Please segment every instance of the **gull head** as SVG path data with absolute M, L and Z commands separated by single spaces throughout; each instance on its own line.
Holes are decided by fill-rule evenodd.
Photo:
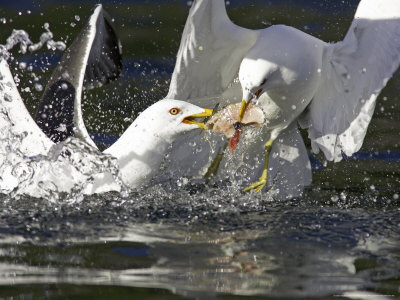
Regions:
M 243 101 L 249 102 L 253 99 L 257 99 L 263 92 L 273 87 L 276 83 L 278 67 L 276 64 L 263 59 L 256 59 L 245 57 L 242 61 L 240 66 L 239 73 L 239 80 L 241 84 L 243 92 Z
M 203 108 L 184 101 L 169 99 L 164 99 L 155 103 L 140 114 L 137 120 L 141 124 L 145 124 L 147 130 L 152 132 L 157 136 L 162 137 L 166 140 L 172 140 L 178 135 L 191 130 L 198 128 L 204 129 L 204 123 L 196 121 L 195 118 L 207 117 L 212 115 L 212 110 Z
M 278 82 L 280 76 L 277 76 L 279 68 L 276 64 L 268 61 L 264 59 L 254 59 L 249 57 L 245 57 L 242 61 L 240 66 L 239 73 L 239 80 L 241 84 L 243 93 L 242 104 L 241 109 L 239 115 L 239 123 L 242 120 L 244 113 L 249 102 L 254 99 L 258 99 L 262 93 L 271 88 L 275 86 Z

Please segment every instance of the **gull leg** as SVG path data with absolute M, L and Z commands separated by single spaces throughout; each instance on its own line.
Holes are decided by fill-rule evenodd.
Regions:
M 246 192 L 252 190 L 256 190 L 254 191 L 259 192 L 266 186 L 267 182 L 268 172 L 268 166 L 269 156 L 272 144 L 274 140 L 272 137 L 265 145 L 265 155 L 264 166 L 262 174 L 258 181 L 252 184 L 248 187 L 243 190 Z
M 227 141 L 222 148 L 216 156 L 212 162 L 205 175 L 204 176 L 205 182 L 208 183 L 210 179 L 213 175 L 217 174 L 219 167 L 221 161 L 223 157 L 223 154 L 228 145 Z

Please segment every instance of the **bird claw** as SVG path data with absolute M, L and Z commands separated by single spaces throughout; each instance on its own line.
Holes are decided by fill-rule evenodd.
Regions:
M 267 182 L 267 177 L 265 176 L 261 176 L 258 181 L 252 184 L 248 187 L 243 190 L 246 192 L 253 190 L 256 192 L 259 192 L 266 186 Z

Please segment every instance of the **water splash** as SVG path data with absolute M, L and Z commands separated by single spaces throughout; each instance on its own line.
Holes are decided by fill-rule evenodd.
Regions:
M 29 35 L 25 30 L 19 30 L 13 29 L 12 33 L 7 39 L 5 45 L 0 45 L 0 57 L 9 58 L 9 51 L 15 47 L 19 45 L 19 52 L 22 54 L 26 54 L 28 49 L 31 53 L 37 51 L 46 45 L 48 49 L 54 50 L 65 51 L 66 47 L 65 43 L 61 41 L 53 41 L 53 34 L 50 30 L 50 27 L 48 23 L 45 23 L 43 27 L 46 31 L 41 34 L 39 42 L 34 43 L 30 40 Z
M 53 38 L 53 34 L 50 30 L 50 27 L 48 23 L 45 23 L 43 27 L 46 31 L 40 36 L 40 41 L 34 44 L 29 45 L 29 51 L 32 52 L 36 51 L 40 49 L 41 49 L 45 44 L 50 51 L 50 49 L 54 51 L 56 50 L 63 51 L 67 48 L 66 47 L 65 43 L 61 41 L 54 41 Z
M 1 65 L 0 86 L 0 193 L 8 195 L 11 201 L 26 195 L 45 198 L 50 202 L 57 203 L 61 201 L 74 204 L 82 201 L 90 186 L 95 182 L 97 176 L 106 173 L 114 185 L 111 187 L 126 194 L 130 190 L 121 182 L 118 165 L 116 159 L 108 155 L 103 154 L 96 149 L 76 138 L 71 138 L 59 144 L 52 144 L 50 140 L 36 140 L 36 135 L 29 131 L 31 127 L 36 125 L 24 106 L 11 74 L 5 61 L 10 57 L 9 50 L 19 44 L 21 52 L 36 51 L 46 44 L 49 49 L 64 49 L 65 45 L 61 42 L 54 42 L 48 24 L 38 43 L 34 44 L 30 41 L 28 34 L 22 30 L 14 30 L 12 34 L 7 40 L 6 45 L 0 45 L 0 59 Z
M 88 187 L 93 184 L 97 175 L 106 173 L 110 173 L 122 192 L 128 193 L 129 189 L 123 184 L 120 177 L 118 164 L 115 158 L 100 152 L 96 149 L 76 138 L 70 138 L 61 143 L 53 145 L 46 155 L 27 156 L 21 150 L 21 144 L 26 135 L 16 135 L 11 131 L 5 132 L 1 130 L 0 147 L 0 193 L 7 194 L 13 199 L 17 199 L 23 195 L 29 195 L 35 197 L 42 197 L 53 203 L 61 203 L 75 204 L 84 200 L 84 196 Z

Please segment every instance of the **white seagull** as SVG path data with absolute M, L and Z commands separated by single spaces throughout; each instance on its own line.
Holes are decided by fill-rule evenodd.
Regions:
M 12 137 L 23 137 L 17 150 L 25 157 L 35 159 L 35 156 L 46 155 L 56 146 L 54 141 L 60 141 L 73 134 L 89 143 L 94 145 L 84 126 L 80 106 L 81 93 L 85 78 L 91 85 L 100 82 L 105 82 L 119 72 L 119 57 L 106 63 L 107 68 L 99 68 L 108 72 L 97 72 L 88 75 L 88 69 L 92 68 L 88 62 L 98 63 L 100 58 L 105 62 L 105 55 L 106 49 L 110 49 L 117 53 L 119 48 L 114 48 L 116 39 L 112 41 L 103 38 L 104 26 L 107 22 L 103 13 L 102 6 L 98 5 L 88 23 L 65 54 L 47 86 L 40 108 L 42 111 L 37 118 L 42 121 L 41 128 L 48 128 L 46 135 L 29 114 L 21 98 L 5 58 L 0 56 L 0 128 L 2 133 L 7 132 L 11 133 Z M 182 133 L 198 128 L 204 128 L 204 123 L 195 122 L 194 118 L 210 116 L 213 110 L 201 108 L 187 102 L 171 99 L 163 99 L 150 106 L 140 114 L 124 133 L 112 146 L 103 152 L 117 158 L 121 177 L 124 184 L 132 188 L 137 188 L 149 180 L 157 172 L 169 145 Z M 121 189 L 112 174 L 108 173 L 94 174 L 94 180 L 83 191 L 88 194 Z M 35 170 L 37 183 L 47 179 L 55 184 L 58 191 L 70 192 L 75 183 L 68 182 L 68 178 L 74 176 L 68 173 L 72 169 L 67 166 L 63 172 L 67 177 L 61 178 L 44 170 Z M 19 186 L 19 178 L 14 165 L 6 164 L 8 169 L 2 171 L 0 191 L 4 192 L 11 191 Z M 72 129 L 64 135 L 57 134 L 55 127 L 65 120 Z M 31 195 L 40 195 L 40 185 L 27 188 Z M 5 160 L 14 161 L 15 157 L 0 157 L 0 161 L 3 165 Z M 64 102 L 57 104 L 60 99 Z M 94 51 L 93 44 L 97 47 Z M 16 164 L 22 163 L 18 160 Z
M 252 30 L 240 27 L 232 23 L 227 14 L 224 0 L 194 0 L 183 33 L 168 97 L 201 103 L 196 100 L 217 96 L 216 102 L 220 101 L 238 77 L 243 93 L 234 95 L 225 102 L 242 101 L 239 123 L 248 103 L 254 99 L 263 109 L 267 117 L 262 133 L 265 146 L 265 161 L 262 174 L 258 181 L 245 189 L 259 191 L 268 186 L 286 171 L 285 180 L 291 177 L 296 184 L 296 177 L 302 177 L 301 185 L 311 184 L 311 170 L 305 146 L 297 127 L 297 123 L 308 129 L 313 151 L 317 154 L 321 149 L 329 161 L 341 161 L 343 152 L 348 157 L 360 149 L 373 113 L 377 97 L 400 63 L 400 0 L 361 0 L 350 28 L 343 41 L 335 43 L 327 43 L 292 27 L 276 25 L 260 30 Z M 284 161 L 288 168 L 282 171 L 278 160 Z M 284 147 L 292 152 L 290 156 Z

